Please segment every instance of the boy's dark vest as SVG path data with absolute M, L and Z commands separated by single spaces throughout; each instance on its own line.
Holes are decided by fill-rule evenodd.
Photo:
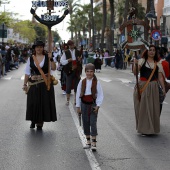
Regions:
M 72 67 L 72 62 L 70 62 L 64 66 L 64 72 L 68 75 L 69 75 L 73 72 Z M 76 71 L 80 69 L 80 66 L 82 68 L 81 64 L 78 60 L 78 57 L 82 57 L 80 56 L 80 52 L 77 50 L 75 50 L 75 54 L 77 67 Z M 65 51 L 66 59 L 67 60 L 71 58 L 72 58 L 72 56 L 70 50 L 66 50 L 68 51 Z
M 93 94 L 89 95 L 83 95 L 85 94 L 86 86 L 86 78 L 82 80 L 82 84 L 80 97 L 83 103 L 90 104 L 91 104 L 95 103 L 97 91 L 97 79 L 95 75 L 92 81 L 91 92 Z

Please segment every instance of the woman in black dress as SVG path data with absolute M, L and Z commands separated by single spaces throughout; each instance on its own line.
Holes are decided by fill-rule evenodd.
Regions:
M 101 51 L 96 51 L 95 55 L 92 57 L 96 60 L 94 60 L 94 64 L 96 72 L 100 72 L 101 71 L 101 67 L 103 58 L 101 53 L 99 52 Z
M 40 67 L 44 73 L 46 77 L 48 73 L 48 66 L 49 60 L 48 56 L 45 52 L 44 50 L 44 46 L 45 44 L 41 41 L 37 41 L 32 47 L 34 56 L 36 56 L 34 60 L 33 56 L 29 57 L 26 65 L 24 83 L 23 90 L 28 90 L 27 95 L 27 103 L 26 116 L 26 120 L 30 120 L 31 124 L 30 128 L 35 128 L 35 123 L 37 126 L 37 130 L 41 130 L 44 122 L 49 122 L 53 121 L 53 122 L 57 120 L 56 110 L 55 101 L 54 88 L 52 82 L 50 85 L 50 89 L 47 90 L 47 86 L 46 85 L 43 77 L 39 71 L 35 60 L 38 62 Z M 52 57 L 50 57 L 50 61 L 51 70 L 56 70 L 56 66 L 54 62 Z

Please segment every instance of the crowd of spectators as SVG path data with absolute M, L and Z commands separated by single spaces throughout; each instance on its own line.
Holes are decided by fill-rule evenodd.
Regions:
M 9 72 L 15 69 L 18 69 L 20 63 L 26 63 L 27 57 L 28 57 L 31 50 L 30 49 L 30 48 L 24 45 L 17 44 L 11 45 L 7 44 L 3 44 L 1 45 L 0 46 L 0 78 L 7 75 L 8 73 Z

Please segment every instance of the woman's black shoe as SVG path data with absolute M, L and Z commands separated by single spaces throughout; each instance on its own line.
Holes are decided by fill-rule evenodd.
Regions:
M 32 122 L 30 126 L 30 128 L 35 128 L 35 123 Z
M 42 130 L 42 126 L 37 126 L 37 130 Z

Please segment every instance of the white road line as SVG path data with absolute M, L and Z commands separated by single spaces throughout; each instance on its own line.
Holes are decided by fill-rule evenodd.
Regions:
M 98 78 L 101 80 L 105 82 L 111 82 L 112 80 L 105 78 Z
M 168 106 L 168 103 L 164 101 L 163 104 L 167 104 Z
M 127 79 L 119 78 L 115 78 L 117 79 L 121 81 L 123 82 L 121 83 L 131 83 L 131 81 Z
M 11 80 L 12 77 L 3 77 L 5 78 L 1 78 L 7 80 Z
M 70 111 L 75 124 L 78 131 L 78 133 L 79 135 L 83 146 L 85 146 L 86 140 L 86 138 L 83 132 L 82 126 L 81 128 L 79 125 L 79 124 L 78 120 L 77 115 L 74 110 L 73 106 L 70 102 L 69 107 Z M 91 167 L 92 169 L 93 170 L 101 170 L 101 169 L 98 162 L 97 161 L 93 153 L 90 149 L 84 149 L 88 159 Z

